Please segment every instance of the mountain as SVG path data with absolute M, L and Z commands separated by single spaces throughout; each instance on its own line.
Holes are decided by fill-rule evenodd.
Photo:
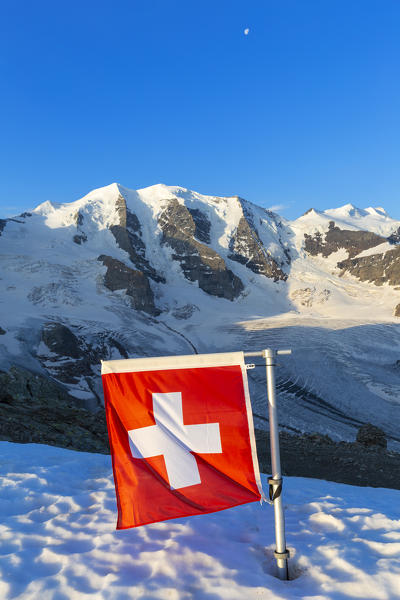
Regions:
M 0 439 L 10 439 L 10 429 L 19 428 L 23 441 L 28 441 L 37 414 L 42 414 L 46 403 L 50 406 L 68 405 L 72 421 L 78 419 L 73 410 L 97 411 L 102 407 L 100 361 L 117 358 L 290 347 L 293 356 L 281 360 L 277 374 L 280 426 L 293 433 L 320 431 L 337 440 L 354 440 L 356 428 L 368 421 L 383 428 L 392 447 L 399 447 L 398 419 L 400 355 L 400 222 L 390 218 L 382 208 L 359 209 L 350 204 L 323 212 L 312 209 L 293 222 L 238 197 L 205 196 L 183 188 L 158 185 L 135 191 L 114 184 L 94 191 L 76 202 L 61 204 L 45 202 L 32 211 L 0 222 L 0 306 L 0 415 L 10 414 L 7 407 L 18 401 L 19 419 L 0 430 Z M 248 371 L 257 426 L 266 428 L 265 375 L 262 367 Z M 87 431 L 81 431 L 81 445 L 88 447 Z M 100 435 L 93 425 L 89 435 Z

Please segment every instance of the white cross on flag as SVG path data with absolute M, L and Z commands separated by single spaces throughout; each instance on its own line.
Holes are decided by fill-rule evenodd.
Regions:
M 262 495 L 244 355 L 240 352 L 234 353 L 120 360 L 102 362 L 102 375 L 108 431 L 112 457 L 118 509 L 117 529 L 122 529 L 173 518 L 213 512 L 260 499 Z

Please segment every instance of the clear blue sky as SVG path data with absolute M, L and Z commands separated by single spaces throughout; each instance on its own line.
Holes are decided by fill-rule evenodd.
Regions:
M 360 207 L 383 205 L 392 216 L 400 219 L 400 5 L 399 0 L 140 0 L 2 0 L 0 7 L 0 172 L 0 218 L 26 210 L 45 200 L 60 202 L 73 201 L 93 189 L 116 181 L 132 189 L 160 183 L 180 185 L 209 195 L 240 195 L 265 207 L 282 206 L 277 212 L 294 219 L 310 207 L 323 209 L 351 202 Z

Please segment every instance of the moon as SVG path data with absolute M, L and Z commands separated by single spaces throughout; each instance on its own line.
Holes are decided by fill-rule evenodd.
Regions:
M 250 28 L 246 28 L 245 30 L 244 28 L 244 35 L 248 36 L 246 35 L 248 35 L 250 30 L 248 29 Z

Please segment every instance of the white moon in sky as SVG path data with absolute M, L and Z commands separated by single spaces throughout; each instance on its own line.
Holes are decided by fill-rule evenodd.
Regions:
M 248 29 L 250 28 L 246 28 L 244 31 L 244 35 L 248 35 L 250 30 Z

